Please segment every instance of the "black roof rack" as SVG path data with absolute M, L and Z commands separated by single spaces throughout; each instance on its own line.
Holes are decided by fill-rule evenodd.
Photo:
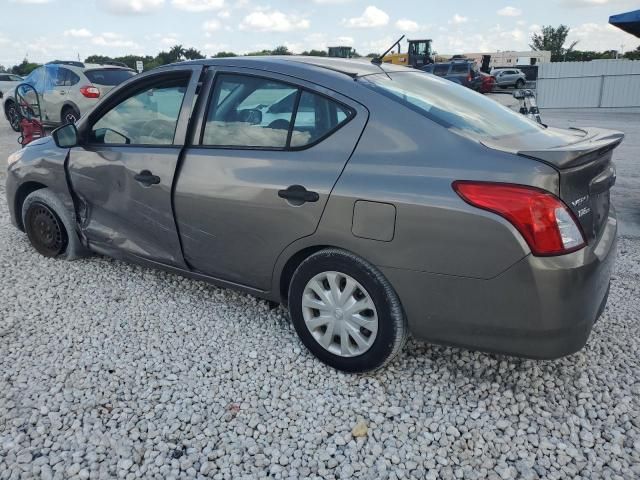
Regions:
M 75 61 L 71 61 L 56 60 L 48 62 L 47 61 L 47 65 L 54 64 L 66 65 L 73 66 L 81 68 L 85 68 L 85 64 L 83 62 Z

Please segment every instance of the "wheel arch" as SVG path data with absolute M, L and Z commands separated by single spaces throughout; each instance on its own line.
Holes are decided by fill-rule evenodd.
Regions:
M 81 114 L 80 110 L 78 107 L 73 101 L 67 100 L 66 100 L 63 104 L 60 111 L 60 118 L 62 122 L 63 118 L 63 114 L 66 109 L 71 108 L 76 111 L 80 116 Z
M 20 185 L 16 191 L 14 199 L 14 206 L 16 214 L 15 219 L 17 227 L 22 231 L 24 231 L 24 226 L 21 213 L 24 202 L 28 195 L 29 195 L 33 192 L 41 189 L 48 188 L 45 184 L 35 181 L 27 181 Z
M 281 302 L 286 305 L 288 300 L 288 293 L 290 282 L 296 269 L 305 259 L 319 251 L 329 248 L 340 248 L 330 245 L 313 245 L 298 250 L 291 255 L 289 257 L 280 271 L 280 274 L 277 280 L 277 294 Z

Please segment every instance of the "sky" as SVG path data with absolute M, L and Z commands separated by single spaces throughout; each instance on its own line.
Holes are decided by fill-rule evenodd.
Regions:
M 608 16 L 638 8 L 637 0 L 540 0 L 529 2 L 485 0 L 481 1 L 387 0 L 0 0 L 0 65 L 12 66 L 27 56 L 30 61 L 43 62 L 55 59 L 82 59 L 91 54 L 115 56 L 127 54 L 155 54 L 176 44 L 196 48 L 208 56 L 222 50 L 243 53 L 285 45 L 296 54 L 308 49 L 325 49 L 330 45 L 351 45 L 361 54 L 384 51 L 402 33 L 411 38 L 433 38 L 433 49 L 440 54 L 505 50 L 527 50 L 532 32 L 539 31 L 541 25 L 567 24 L 571 29 L 570 40 L 580 40 L 577 48 L 582 50 L 635 49 L 640 43 L 639 39 L 608 25 Z

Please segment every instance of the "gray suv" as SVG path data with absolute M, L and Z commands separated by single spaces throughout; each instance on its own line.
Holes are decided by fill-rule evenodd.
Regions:
M 35 69 L 22 81 L 33 86 L 39 94 L 43 120 L 44 124 L 53 125 L 76 121 L 83 114 L 97 104 L 102 97 L 117 85 L 135 75 L 135 71 L 125 66 L 97 64 L 85 64 L 81 62 L 67 61 L 54 61 Z M 19 115 L 16 107 L 15 86 L 4 95 L 3 108 L 5 116 L 15 131 L 19 131 Z
M 526 84 L 526 75 L 521 70 L 517 69 L 509 68 L 503 69 L 492 69 L 491 75 L 495 77 L 496 81 L 496 85 L 500 87 L 514 87 L 520 89 L 524 88 Z
M 306 347 L 325 363 L 345 371 L 358 372 L 379 368 L 400 352 L 409 334 L 424 340 L 537 358 L 556 358 L 582 349 L 605 304 L 616 247 L 616 217 L 608 195 L 616 177 L 611 155 L 623 134 L 600 129 L 562 130 L 545 127 L 469 89 L 407 67 L 319 57 L 248 57 L 193 61 L 155 69 L 126 81 L 75 124 L 67 124 L 10 156 L 5 189 L 12 221 L 42 255 L 72 259 L 91 251 L 166 270 L 225 287 L 234 288 L 288 306 L 295 329 Z

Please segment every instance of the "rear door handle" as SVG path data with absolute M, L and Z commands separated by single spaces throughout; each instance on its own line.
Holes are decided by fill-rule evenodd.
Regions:
M 161 181 L 160 177 L 152 174 L 149 170 L 144 170 L 134 176 L 135 180 L 143 185 L 148 187 L 155 184 L 159 184 Z
M 290 185 L 287 189 L 278 191 L 278 195 L 279 197 L 287 200 L 291 203 L 295 205 L 301 205 L 307 202 L 317 202 L 319 199 L 319 194 L 315 192 L 307 190 L 304 186 L 298 185 Z

